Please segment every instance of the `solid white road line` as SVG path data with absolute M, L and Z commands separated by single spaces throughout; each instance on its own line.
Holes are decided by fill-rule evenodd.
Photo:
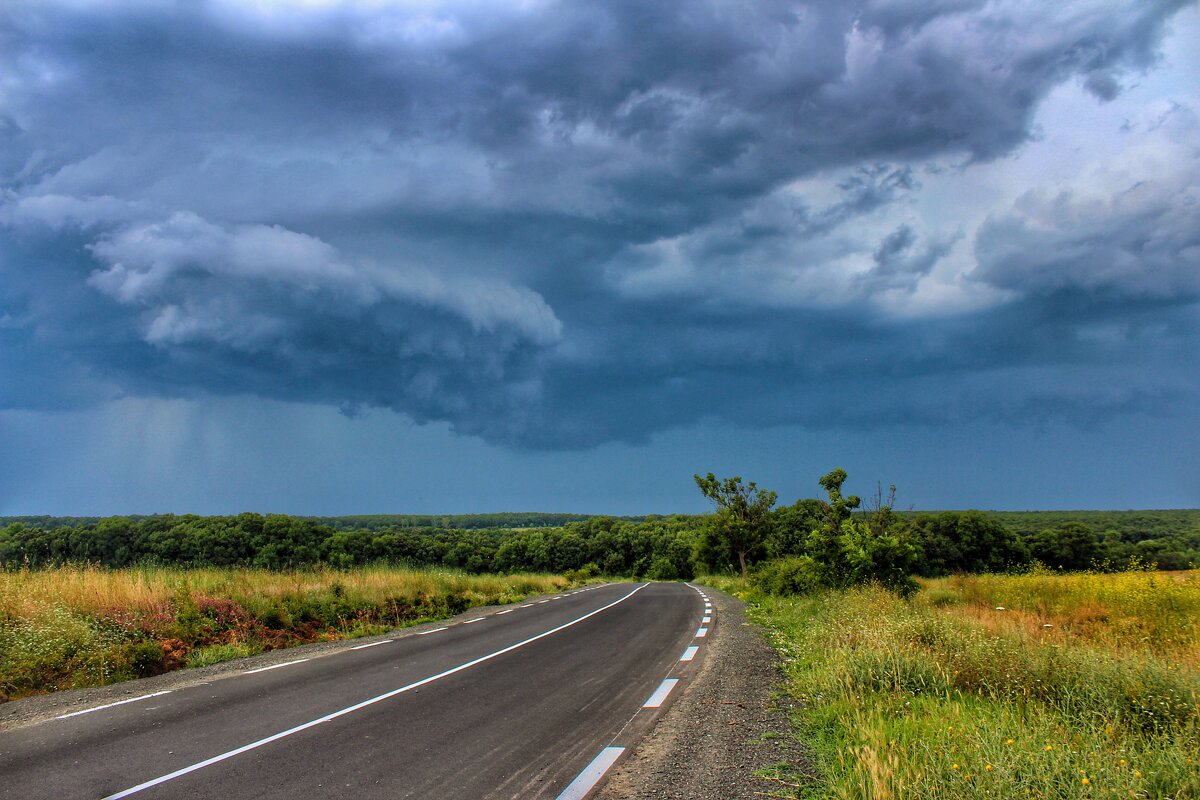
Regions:
M 685 662 L 692 661 L 697 653 L 699 648 L 696 646 L 688 646 L 679 660 Z
M 695 635 L 696 638 L 701 638 L 706 637 L 708 632 L 708 628 L 704 627 L 700 627 Z
M 365 649 L 389 643 L 393 641 L 389 639 L 360 645 L 349 648 L 352 650 L 358 650 Z
M 59 720 L 90 713 L 97 711 L 143 700 L 171 693 L 173 690 L 162 691 L 140 696 L 119 701 L 91 708 L 62 715 L 55 718 Z
M 237 748 L 105 797 L 103 800 L 119 800 L 193 772 L 338 718 L 457 673 L 554 634 L 592 617 L 628 599 L 644 588 L 643 584 L 617 600 L 561 625 L 517 643 L 464 663 L 445 671 L 393 690 Z
M 659 686 L 647 701 L 643 704 L 643 708 L 656 708 L 660 707 L 675 686 L 680 680 L 672 677 L 663 680 Z
M 418 632 L 414 635 L 422 636 L 442 631 L 449 629 L 446 627 L 440 627 L 434 629 Z
M 305 662 L 311 659 L 304 658 L 268 666 L 247 671 L 241 673 L 244 675 L 259 673 L 284 667 Z
M 606 747 L 601 752 L 555 800 L 582 800 L 599 781 L 624 751 L 624 747 Z

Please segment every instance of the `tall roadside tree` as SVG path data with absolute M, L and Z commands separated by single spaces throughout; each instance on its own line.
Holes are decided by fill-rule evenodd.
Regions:
M 710 472 L 704 478 L 697 474 L 694 478 L 701 492 L 714 504 L 716 511 L 712 524 L 706 529 L 704 545 L 709 549 L 730 556 L 736 556 L 743 577 L 748 577 L 748 559 L 762 547 L 771 529 L 771 510 L 777 499 L 776 491 L 760 490 L 753 481 L 743 485 L 741 476 L 736 476 L 722 480 Z

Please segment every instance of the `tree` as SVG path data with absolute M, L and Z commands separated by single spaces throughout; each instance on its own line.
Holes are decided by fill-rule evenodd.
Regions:
M 1032 537 L 1029 546 L 1033 556 L 1046 565 L 1066 570 L 1085 570 L 1093 566 L 1100 555 L 1100 545 L 1096 536 L 1089 526 L 1078 522 L 1066 522 L 1054 528 L 1044 530 Z
M 892 510 L 894 499 L 894 487 L 886 500 L 879 494 L 873 507 L 863 516 L 855 519 L 852 513 L 861 503 L 859 496 L 842 496 L 841 488 L 848 474 L 840 468 L 820 478 L 820 483 L 828 495 L 825 519 L 809 536 L 809 555 L 824 585 L 839 588 L 870 583 L 877 583 L 906 595 L 916 588 L 910 574 L 915 564 L 916 550 L 905 527 Z
M 777 492 L 759 489 L 754 482 L 743 484 L 740 476 L 720 480 L 711 472 L 704 477 L 694 475 L 698 488 L 716 506 L 716 516 L 705 531 L 706 545 L 710 548 L 737 557 L 743 577 L 748 577 L 748 561 L 763 545 L 771 526 L 770 512 L 777 499 Z
M 935 514 L 921 514 L 913 521 L 912 532 L 921 557 L 920 564 L 921 574 L 931 576 L 960 573 L 999 572 L 1025 563 L 1029 557 L 1028 550 L 1016 534 L 996 519 L 977 511 L 954 512 L 948 511 Z

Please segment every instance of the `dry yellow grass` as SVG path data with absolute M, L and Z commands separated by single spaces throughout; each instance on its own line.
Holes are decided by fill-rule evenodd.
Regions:
M 113 569 L 90 566 L 68 566 L 54 569 L 0 572 L 0 701 L 32 693 L 99 684 L 315 640 L 360 636 L 459 612 L 474 606 L 514 602 L 531 594 L 555 592 L 571 585 L 565 577 L 549 575 L 468 575 L 443 571 L 420 571 L 379 566 L 342 571 L 318 570 L 279 572 L 265 570 L 153 568 Z
M 1147 653 L 1194 667 L 1200 667 L 1200 570 L 1165 573 L 1150 571 L 1062 574 L 1039 572 L 1010 576 L 961 576 L 925 581 L 917 602 L 939 606 L 944 613 L 995 634 L 1018 637 L 1021 641 L 1110 650 L 1117 657 L 1138 657 Z

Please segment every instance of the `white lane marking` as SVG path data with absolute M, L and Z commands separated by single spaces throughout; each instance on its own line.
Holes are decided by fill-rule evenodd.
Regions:
M 166 690 L 119 701 L 91 708 L 62 715 L 55 718 L 59 720 L 90 713 L 113 707 L 135 702 L 167 694 L 171 693 L 174 690 Z
M 700 627 L 695 635 L 696 638 L 705 638 L 708 632 L 708 628 L 704 627 Z
M 272 665 L 247 671 L 241 673 L 244 675 L 259 673 L 292 665 L 302 663 L 311 659 L 307 658 L 304 658 Z
M 643 704 L 643 708 L 659 708 L 680 679 L 668 678 L 663 680 L 659 686 L 647 701 Z
M 704 616 L 702 619 L 702 623 L 710 623 L 711 621 L 711 616 Z
M 555 800 L 582 800 L 600 780 L 611 766 L 622 754 L 625 748 L 609 746 L 603 749 L 596 757 Z
M 445 627 L 440 627 L 434 629 L 418 632 L 414 635 L 426 635 L 446 630 L 449 628 Z
M 359 650 L 373 647 L 389 643 L 393 641 L 389 639 L 360 645 L 349 648 L 352 650 Z
M 509 613 L 510 613 L 515 609 L 505 609 L 507 610 L 500 611 L 495 614 L 497 615 L 501 615 Z
M 532 606 L 534 604 L 532 603 L 528 604 L 525 604 L 518 607 L 520 608 L 527 608 Z
M 693 660 L 699 650 L 698 646 L 690 646 L 685 649 L 683 654 L 679 660 L 683 662 L 688 662 Z
M 559 632 L 607 610 L 635 595 L 648 584 L 643 584 L 619 599 L 559 626 L 514 644 L 428 677 L 280 732 L 132 787 L 106 797 L 101 800 L 119 800 L 193 772 L 338 718 L 457 673 Z
M 550 601 L 548 600 L 550 599 L 544 599 L 546 600 L 537 601 L 537 604 L 542 604 Z
M 473 619 L 463 622 L 462 624 L 466 625 L 467 624 L 471 624 L 479 622 L 483 620 L 483 616 L 478 618 Z

